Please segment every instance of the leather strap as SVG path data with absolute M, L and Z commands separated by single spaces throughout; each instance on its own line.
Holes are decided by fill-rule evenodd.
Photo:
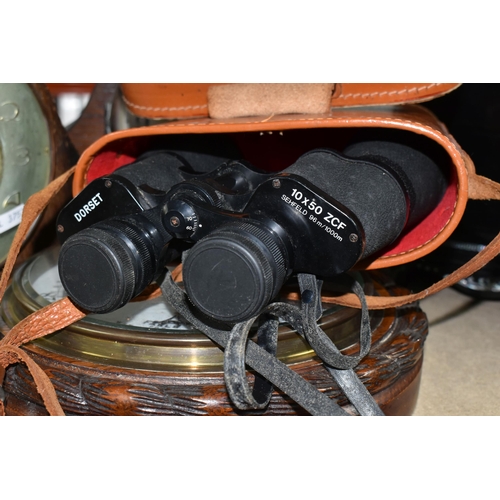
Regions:
M 488 245 L 464 265 L 434 284 L 419 293 L 405 295 L 397 297 L 383 297 L 367 296 L 366 299 L 369 309 L 376 310 L 403 306 L 407 304 L 421 300 L 455 284 L 462 279 L 470 276 L 483 267 L 500 253 L 500 232 Z M 348 293 L 337 296 L 322 297 L 322 300 L 329 303 L 336 304 L 346 307 L 360 308 L 359 300 L 355 294 L 351 293 Z M 291 294 L 290 298 L 294 299 L 298 298 L 296 294 Z
M 246 375 L 245 366 L 247 339 L 252 325 L 257 318 L 252 319 L 235 325 L 230 332 L 224 353 L 224 377 L 227 390 L 232 402 L 241 410 L 258 410 L 266 408 L 272 396 L 273 386 L 268 380 L 257 374 L 252 391 L 249 386 Z M 259 328 L 257 333 L 258 345 L 265 349 L 271 356 L 276 356 L 278 340 L 278 320 L 270 315 Z
M 246 342 L 246 363 L 252 368 L 267 379 L 276 387 L 292 397 L 300 405 L 313 415 L 347 416 L 348 414 L 330 398 L 318 390 L 290 368 L 254 342 Z M 166 301 L 196 328 L 205 334 L 214 342 L 225 349 L 230 339 L 230 332 L 214 328 L 207 325 L 195 316 L 191 310 L 190 304 L 183 290 L 175 284 L 169 272 L 161 284 L 162 293 Z
M 33 361 L 27 353 L 16 346 L 10 345 L 2 345 L 0 348 L 0 364 L 5 367 L 15 363 L 22 362 L 26 365 L 34 380 L 38 391 L 41 396 L 46 408 L 51 416 L 63 416 L 64 412 L 59 402 L 54 388 L 50 380 L 43 370 Z M 0 415 L 5 416 L 4 402 L 0 400 Z
M 256 344 L 248 340 L 250 329 L 257 318 L 236 324 L 230 332 L 212 329 L 194 316 L 190 309 L 184 292 L 176 285 L 168 274 L 162 287 L 165 300 L 188 321 L 224 348 L 224 376 L 227 390 L 231 400 L 239 410 L 263 410 L 269 402 L 272 394 L 273 384 L 281 388 L 286 387 L 286 394 L 296 401 L 303 401 L 302 406 L 313 415 L 324 410 L 318 407 L 314 397 L 310 406 L 311 396 L 315 389 L 299 380 L 293 371 L 281 364 L 276 358 L 276 352 L 278 336 L 278 317 L 291 325 L 303 337 L 309 339 L 321 335 L 327 337 L 316 322 L 322 315 L 319 283 L 313 275 L 299 275 L 302 301 L 301 308 L 285 303 L 272 303 L 263 311 L 264 321 L 257 334 L 258 346 L 270 354 L 264 372 L 259 371 L 256 375 L 253 391 L 248 384 L 245 365 L 253 366 L 251 353 Z M 322 345 L 321 353 L 316 352 L 324 362 L 327 358 L 332 366 L 325 366 L 361 416 L 382 416 L 383 412 L 357 376 L 353 369 L 368 352 L 371 345 L 371 329 L 362 287 L 354 280 L 350 281 L 363 306 L 361 325 L 361 353 L 356 356 L 343 356 L 334 344 L 328 339 L 330 345 Z M 334 406 L 332 415 L 337 415 L 338 409 Z M 262 356 L 263 351 L 257 351 L 256 355 Z
M 301 292 L 301 302 L 305 320 L 304 331 L 306 339 L 319 357 L 327 364 L 332 367 L 345 370 L 355 368 L 359 363 L 369 352 L 371 345 L 371 330 L 367 304 L 365 298 L 364 292 L 360 284 L 356 281 L 352 280 L 352 287 L 354 294 L 358 300 L 362 311 L 360 331 L 360 351 L 358 355 L 350 356 L 342 355 L 328 336 L 318 326 L 316 322 L 318 306 L 318 302 L 321 298 L 316 277 L 308 274 L 299 274 L 298 279 Z M 339 276 L 337 281 L 348 278 L 347 274 L 346 276 Z
M 21 222 L 17 230 L 9 251 L 2 273 L 0 280 L 0 302 L 4 294 L 18 255 L 22 245 L 33 224 L 49 203 L 53 199 L 66 183 L 73 174 L 76 167 L 73 167 L 47 185 L 45 188 L 29 197 L 24 207 Z
M 477 175 L 471 175 L 469 181 L 469 192 L 468 194 L 470 199 L 483 200 L 500 200 L 500 184 L 488 178 L 475 174 Z
M 59 403 L 53 386 L 49 378 L 43 371 L 30 357 L 27 353 L 19 348 L 20 345 L 62 329 L 83 318 L 85 313 L 72 304 L 69 299 L 64 298 L 33 313 L 16 325 L 10 331 L 0 342 L 0 366 L 5 369 L 13 363 L 22 362 L 27 366 L 34 380 L 37 390 L 42 397 L 45 406 L 50 415 L 65 415 Z M 0 415 L 4 415 L 4 406 L 0 404 Z
M 360 353 L 356 356 L 348 356 L 342 355 L 336 346 L 319 326 L 317 322 L 322 313 L 322 306 L 321 283 L 314 275 L 299 274 L 298 278 L 301 294 L 302 309 L 304 322 L 303 335 L 314 348 L 316 353 L 324 362 L 327 369 L 349 400 L 361 415 L 368 416 L 383 416 L 384 414 L 355 372 L 354 369 L 370 350 L 372 334 L 368 309 L 363 288 L 356 280 L 347 275 L 341 276 L 337 284 L 346 286 L 352 289 L 360 302 L 362 310 L 360 328 Z
M 69 299 L 65 298 L 31 314 L 11 329 L 0 342 L 0 384 L 3 380 L 5 368 L 14 363 L 23 362 L 27 366 L 34 380 L 37 389 L 50 415 L 64 415 L 63 411 L 59 403 L 53 386 L 48 377 L 38 365 L 19 346 L 32 340 L 49 334 L 66 327 L 85 316 L 85 313 L 74 306 Z M 74 167 L 52 182 L 41 191 L 31 196 L 27 201 L 24 208 L 21 222 L 19 226 L 7 257 L 0 281 L 0 301 L 3 296 L 22 244 L 35 220 L 42 212 L 51 200 L 66 183 L 74 171 Z M 0 415 L 4 415 L 4 403 L 0 400 Z

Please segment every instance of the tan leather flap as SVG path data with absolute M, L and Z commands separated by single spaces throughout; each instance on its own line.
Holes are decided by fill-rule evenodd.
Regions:
M 211 118 L 219 118 L 223 119 L 248 116 L 264 116 L 290 114 L 314 114 L 329 113 L 331 105 L 331 100 L 334 89 L 334 84 L 233 84 L 229 85 L 213 85 L 208 90 L 208 111 Z
M 227 84 L 193 83 L 184 84 L 170 83 L 122 83 L 120 86 L 123 100 L 129 111 L 139 117 L 154 119 L 173 119 L 199 117 L 223 118 L 241 116 L 252 116 L 293 113 L 329 112 L 328 108 L 423 102 L 443 95 L 455 89 L 460 84 L 448 83 L 380 83 L 292 84 Z M 328 96 L 325 101 L 325 90 Z

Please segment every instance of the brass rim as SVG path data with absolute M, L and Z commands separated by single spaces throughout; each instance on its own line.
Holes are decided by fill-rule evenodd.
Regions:
M 85 361 L 128 368 L 163 371 L 194 372 L 223 372 L 223 351 L 203 334 L 194 330 L 179 330 L 132 327 L 124 325 L 101 322 L 90 316 L 64 329 L 32 342 L 47 351 Z M 48 255 L 46 251 L 33 257 L 17 270 L 2 302 L 0 312 L 5 323 L 10 328 L 33 312 L 50 303 L 38 295 L 31 285 L 30 274 L 37 260 Z M 360 322 L 360 310 L 344 308 L 324 304 L 327 308 L 319 325 L 335 343 L 340 350 L 349 347 L 358 342 Z M 308 361 L 315 357 L 314 351 L 295 331 L 286 325 L 280 325 L 278 337 L 278 359 L 287 364 L 291 364 Z M 365 290 L 368 294 L 374 287 L 369 279 L 365 284 Z

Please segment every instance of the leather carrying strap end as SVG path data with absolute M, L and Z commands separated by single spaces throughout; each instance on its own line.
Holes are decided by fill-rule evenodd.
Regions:
M 85 313 L 74 306 L 69 299 L 65 298 L 33 313 L 15 326 L 0 341 L 0 385 L 3 380 L 5 369 L 12 363 L 23 362 L 27 366 L 34 380 L 38 391 L 42 398 L 47 409 L 51 415 L 65 415 L 59 403 L 53 386 L 48 377 L 26 352 L 20 349 L 20 345 L 64 328 L 85 316 Z M 53 198 L 68 181 L 73 174 L 75 166 L 57 178 L 42 190 L 30 197 L 25 204 L 21 221 L 8 254 L 0 280 L 0 301 L 4 294 L 21 247 L 29 232 L 34 222 Z M 0 415 L 4 414 L 4 404 L 0 401 Z

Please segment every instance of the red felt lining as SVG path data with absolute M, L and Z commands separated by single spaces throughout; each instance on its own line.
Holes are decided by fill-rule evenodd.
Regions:
M 435 237 L 446 225 L 452 216 L 456 202 L 458 189 L 457 182 L 456 173 L 454 170 L 444 195 L 440 202 L 430 214 L 416 226 L 408 231 L 404 232 L 391 246 L 387 247 L 381 256 L 391 256 L 401 254 L 417 248 L 423 245 Z

